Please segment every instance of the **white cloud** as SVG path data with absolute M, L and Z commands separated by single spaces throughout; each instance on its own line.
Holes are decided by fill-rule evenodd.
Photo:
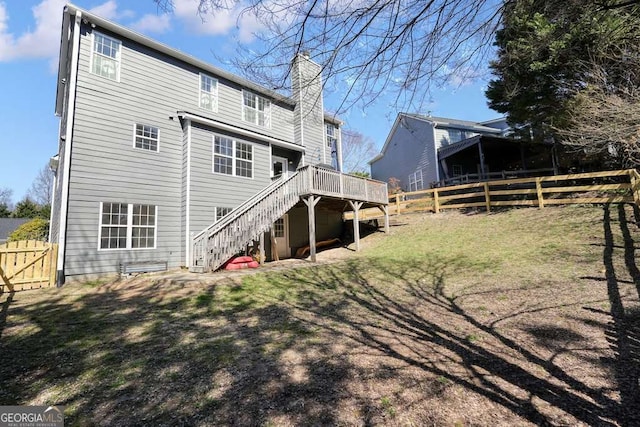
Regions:
M 157 14 L 146 14 L 137 21 L 131 24 L 130 27 L 135 30 L 144 33 L 161 33 L 165 32 L 170 29 L 171 25 L 171 20 L 169 14 L 156 15 Z
M 117 4 L 114 0 L 109 0 L 104 3 L 93 8 L 89 9 L 90 12 L 103 18 L 108 20 L 112 20 L 118 17 Z
M 18 35 L 9 32 L 9 17 L 5 3 L 0 1 L 0 62 L 5 62 L 23 59 L 51 59 L 51 66 L 54 70 L 57 65 L 57 57 L 59 53 L 62 12 L 67 0 L 43 0 L 32 8 L 35 25 Z M 109 19 L 119 16 L 116 1 L 109 0 L 90 11 Z M 125 10 L 124 14 L 129 13 Z
M 237 29 L 241 41 L 246 42 L 251 42 L 254 38 L 254 33 L 261 30 L 263 26 L 252 12 L 242 13 L 246 6 L 240 2 L 235 2 L 231 0 L 226 1 L 226 7 L 219 9 L 210 11 L 202 15 L 198 13 L 198 1 L 190 0 L 173 0 L 174 12 L 177 18 L 181 20 L 186 28 L 199 34 L 216 35 L 228 35 L 232 30 Z
M 0 3 L 0 61 L 8 61 L 25 58 L 51 58 L 57 55 L 59 48 L 60 32 L 62 11 L 66 0 L 44 0 L 31 9 L 35 20 L 35 29 L 25 31 L 17 37 L 8 31 L 8 25 L 9 17 L 4 3 Z

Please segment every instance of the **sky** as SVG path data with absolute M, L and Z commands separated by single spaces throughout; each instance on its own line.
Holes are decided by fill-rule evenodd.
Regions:
M 61 20 L 65 0 L 0 0 L 0 188 L 12 188 L 14 203 L 24 198 L 37 174 L 57 152 L 59 118 L 54 115 Z M 75 0 L 74 4 L 217 66 L 223 68 L 212 52 L 215 46 L 219 57 L 230 58 L 235 54 L 238 42 L 249 46 L 256 41 L 252 35 L 258 25 L 248 17 L 239 20 L 233 11 L 203 21 L 196 13 L 197 0 L 173 0 L 175 8 L 172 14 L 167 14 L 157 8 L 152 0 Z M 410 111 L 424 114 L 468 120 L 481 121 L 501 116 L 488 108 L 484 93 L 485 81 L 473 81 L 458 87 L 436 88 L 432 94 L 433 102 L 423 111 Z M 365 110 L 353 109 L 339 116 L 347 128 L 357 131 L 372 139 L 378 148 L 382 146 L 398 112 L 386 100 L 382 99 Z M 327 95 L 324 101 L 325 110 L 336 110 L 340 104 L 339 95 Z

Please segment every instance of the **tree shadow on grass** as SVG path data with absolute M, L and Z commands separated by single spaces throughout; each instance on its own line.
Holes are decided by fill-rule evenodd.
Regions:
M 615 262 L 616 256 L 616 248 L 613 228 L 615 223 L 611 217 L 611 209 L 609 205 L 604 206 L 604 214 L 603 221 L 605 246 L 603 252 L 603 261 L 610 305 L 611 321 L 606 330 L 607 337 L 615 354 L 615 359 L 613 363 L 615 374 L 621 397 L 619 420 L 624 420 L 623 425 L 640 425 L 640 310 L 637 306 L 624 308 L 627 303 L 621 289 L 622 281 L 617 278 L 621 273 L 628 273 L 636 287 L 637 294 L 640 298 L 640 273 L 635 262 L 634 240 L 631 233 L 625 205 L 618 204 L 617 225 L 620 229 L 624 245 L 624 264 L 627 271 L 619 272 L 620 265 Z M 638 208 L 634 204 L 634 215 L 638 218 Z
M 601 330 L 603 314 L 587 311 L 592 317 L 581 316 L 580 307 L 594 302 L 577 294 L 572 302 L 554 302 L 553 293 L 543 302 L 521 298 L 521 304 L 490 318 L 466 303 L 471 296 L 490 307 L 500 293 L 515 295 L 528 289 L 517 284 L 503 284 L 492 290 L 476 289 L 472 285 L 455 295 L 449 286 L 458 269 L 464 269 L 469 260 L 441 258 L 433 254 L 415 259 L 359 259 L 339 264 L 249 277 L 224 283 L 183 285 L 165 281 L 118 283 L 91 289 L 80 287 L 48 292 L 35 303 L 21 297 L 12 303 L 6 322 L 11 331 L 0 336 L 0 404 L 46 403 L 68 405 L 69 425 L 284 425 L 310 425 L 453 424 L 450 412 L 461 412 L 465 424 L 544 424 L 632 425 L 638 418 L 632 411 L 639 395 L 625 376 L 625 366 L 637 366 L 637 315 L 620 307 L 614 268 L 614 253 L 605 246 L 605 264 L 614 321 L 608 330 L 617 356 L 613 362 L 623 402 L 568 369 L 559 359 L 579 345 L 585 363 L 597 363 L 602 350 L 578 332 L 544 321 L 523 321 L 519 336 L 503 325 L 528 316 L 543 320 L 557 310 L 573 310 L 579 321 Z M 438 411 L 437 404 L 445 406 L 456 397 L 448 392 L 453 386 L 473 396 L 466 398 L 488 404 L 479 420 L 465 407 L 450 407 L 448 413 Z M 605 241 L 612 241 L 608 214 L 605 209 Z M 453 400 L 452 405 L 471 400 Z
M 446 270 L 455 261 L 445 260 L 428 263 L 401 263 L 373 262 L 369 261 L 365 267 L 349 263 L 347 272 L 334 270 L 334 276 L 328 279 L 318 276 L 316 280 L 340 283 L 349 302 L 364 310 L 358 321 L 338 311 L 328 311 L 321 306 L 313 312 L 317 317 L 328 316 L 338 325 L 348 325 L 347 329 L 331 329 L 334 334 L 346 333 L 351 339 L 388 357 L 394 358 L 440 378 L 444 378 L 489 399 L 504 408 L 536 424 L 544 424 L 551 421 L 538 410 L 533 401 L 539 399 L 589 425 L 614 425 L 611 421 L 616 402 L 602 395 L 601 390 L 588 386 L 578 378 L 570 375 L 551 361 L 541 358 L 495 328 L 479 321 L 459 304 L 459 297 L 448 295 L 445 290 Z M 370 283 L 363 270 L 373 271 L 385 277 L 401 278 L 407 294 L 415 299 L 409 304 L 400 296 L 389 297 L 381 288 Z M 464 368 L 465 375 L 456 375 L 436 360 L 442 357 Z M 512 357 L 504 357 L 510 351 L 519 353 L 519 358 L 535 368 L 525 368 Z M 489 346 L 476 340 L 482 334 L 499 345 Z M 426 312 L 436 312 L 439 316 L 422 315 Z M 542 370 L 546 375 L 542 378 L 536 370 Z M 304 280 L 303 276 L 293 278 L 298 281 Z M 299 311 L 310 308 L 298 306 Z M 550 333 L 553 328 L 548 326 L 546 332 Z M 580 340 L 576 333 L 572 339 Z M 423 310 L 416 310 L 419 304 Z

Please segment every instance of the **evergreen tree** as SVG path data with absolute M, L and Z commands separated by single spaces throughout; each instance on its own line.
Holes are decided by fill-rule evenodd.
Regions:
M 499 58 L 491 63 L 491 69 L 496 78 L 490 82 L 486 93 L 491 108 L 507 115 L 509 124 L 525 136 L 532 136 L 537 140 L 543 140 L 551 136 L 557 136 L 557 130 L 567 128 L 578 96 L 588 86 L 593 74 L 594 63 L 606 70 L 611 91 L 629 82 L 629 73 L 621 71 L 620 65 L 626 58 L 638 56 L 640 43 L 638 19 L 639 5 L 632 3 L 617 3 L 594 0 L 569 0 L 561 2 L 550 0 L 518 0 L 505 4 L 502 28 L 496 34 L 496 43 Z M 631 77 L 637 85 L 640 74 Z
M 25 197 L 23 200 L 17 203 L 13 212 L 12 216 L 15 218 L 36 218 L 40 216 L 40 206 L 34 202 L 28 197 Z

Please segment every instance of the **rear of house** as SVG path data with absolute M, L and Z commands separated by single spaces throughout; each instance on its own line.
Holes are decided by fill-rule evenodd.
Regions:
M 287 97 L 217 68 L 74 6 L 68 5 L 64 8 L 56 113 L 61 119 L 50 239 L 61 246 L 57 269 L 59 284 L 67 278 L 116 273 L 122 264 L 150 261 L 164 263 L 170 268 L 190 265 L 191 237 L 222 217 L 280 177 L 285 177 L 304 165 L 340 163 L 340 121 L 323 112 L 320 67 L 303 54 L 293 59 L 292 97 Z M 309 239 L 295 231 L 308 225 L 307 215 L 298 208 L 276 221 L 277 236 L 288 237 L 278 250 L 285 256 L 309 243 Z M 342 226 L 341 211 L 320 209 L 317 223 L 319 238 L 339 234 Z

